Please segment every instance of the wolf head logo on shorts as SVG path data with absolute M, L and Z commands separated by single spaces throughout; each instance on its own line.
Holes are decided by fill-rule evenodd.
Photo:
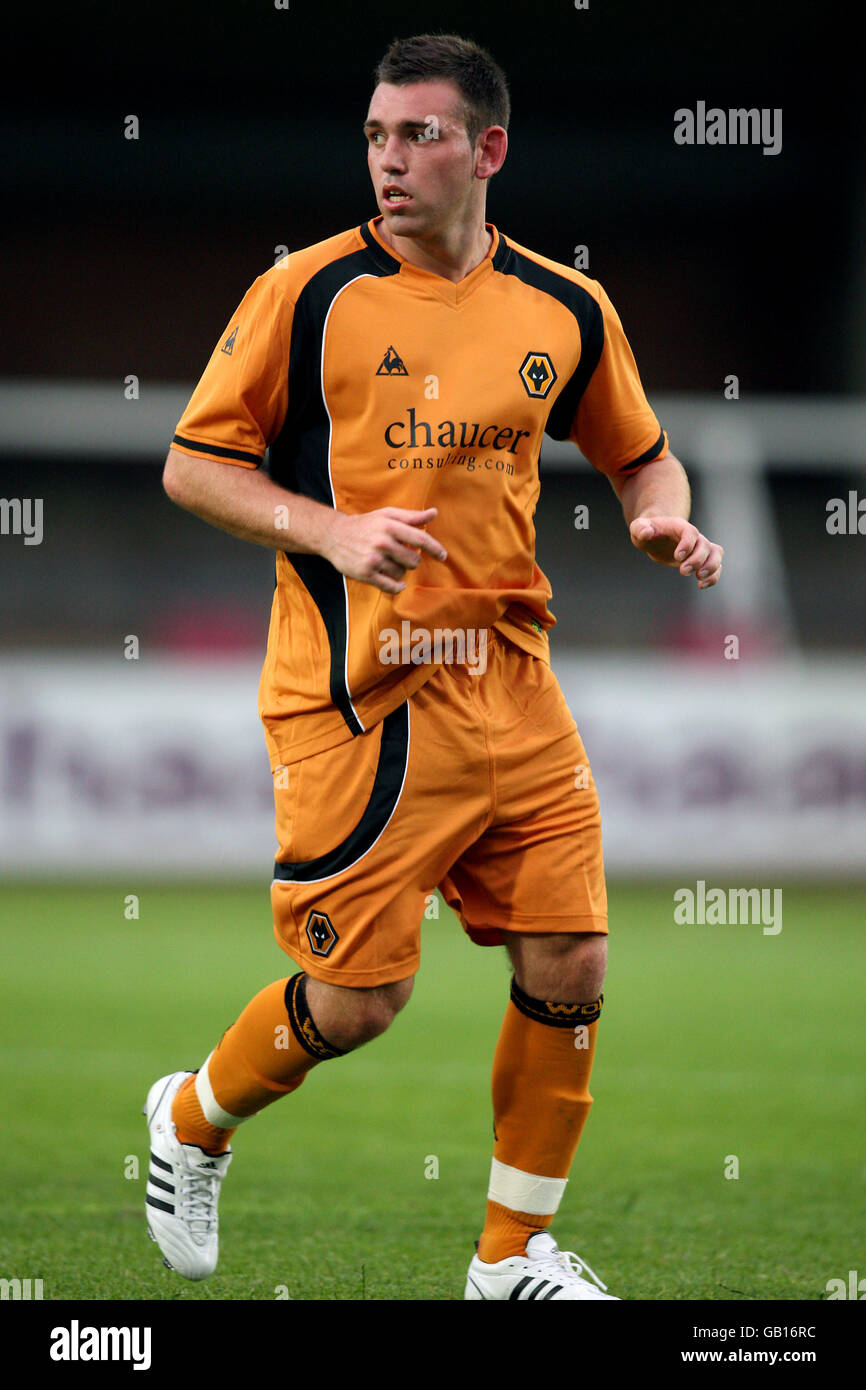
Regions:
M 315 910 L 310 913 L 306 926 L 306 931 L 311 951 L 316 956 L 327 957 L 338 941 L 338 936 L 327 914 Z

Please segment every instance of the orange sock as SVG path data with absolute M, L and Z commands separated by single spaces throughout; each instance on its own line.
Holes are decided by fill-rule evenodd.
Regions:
M 196 1075 L 187 1078 L 178 1091 L 172 1105 L 172 1118 L 177 1128 L 177 1137 L 181 1143 L 195 1144 L 211 1154 L 220 1154 L 228 1149 L 235 1128 L 221 1128 L 211 1124 L 206 1120 L 195 1089 Z
M 587 1003 L 563 1004 L 534 1000 L 519 989 L 515 979 L 495 1054 L 492 1080 L 495 1142 L 486 1217 L 478 1249 L 479 1258 L 490 1263 L 524 1253 L 527 1240 L 533 1233 L 548 1228 L 557 1211 L 592 1100 L 588 1089 L 602 999 Z
M 180 1142 L 197 1145 L 211 1152 L 224 1152 L 237 1124 L 300 1086 L 309 1070 L 321 1061 L 344 1054 L 322 1039 L 306 1004 L 305 978 L 303 971 L 290 979 L 276 981 L 258 993 L 224 1035 L 201 1069 L 181 1087 L 173 1103 L 172 1115 Z

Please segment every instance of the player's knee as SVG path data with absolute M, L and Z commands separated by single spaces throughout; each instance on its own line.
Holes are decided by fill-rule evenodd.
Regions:
M 596 998 L 601 993 L 607 966 L 607 936 L 598 934 L 589 934 L 582 936 L 573 958 L 573 967 L 580 992 L 590 999 Z
M 367 1041 L 384 1033 L 407 1002 L 412 992 L 413 981 L 411 978 L 396 983 L 367 990 L 355 991 L 360 997 L 356 1002 L 356 1019 L 360 1042 Z
M 599 934 L 580 934 L 572 939 L 571 949 L 564 949 L 560 963 L 561 976 L 571 995 L 587 1000 L 596 999 L 601 992 L 607 965 L 607 937 Z
M 564 933 L 539 936 L 524 934 L 508 934 L 507 941 L 518 984 L 530 996 L 537 998 L 587 1002 L 597 998 L 601 992 L 607 964 L 607 936 L 599 933 Z
M 323 985 L 318 982 L 310 982 L 307 992 L 314 1019 L 323 1036 L 334 1046 L 343 1051 L 350 1051 L 379 1036 L 387 1030 L 397 1013 L 404 1007 L 412 992 L 413 979 L 409 978 L 391 984 L 370 988 L 346 988 Z

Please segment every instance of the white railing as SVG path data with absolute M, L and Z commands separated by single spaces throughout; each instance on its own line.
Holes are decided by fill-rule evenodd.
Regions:
M 652 406 L 672 438 L 675 450 L 699 467 L 736 468 L 757 455 L 763 464 L 817 470 L 849 466 L 866 468 L 866 399 L 822 396 L 759 396 L 726 402 L 720 393 L 653 394 Z M 141 382 L 139 400 L 125 400 L 123 381 L 0 378 L 0 448 L 17 453 L 58 454 L 162 462 L 175 426 L 189 399 L 194 383 Z M 587 461 L 570 445 L 547 440 L 542 454 L 545 467 L 578 468 Z
M 653 395 L 652 405 L 671 438 L 673 449 L 701 485 L 701 509 L 695 520 L 704 532 L 725 545 L 725 579 L 714 598 L 716 616 L 732 623 L 746 619 L 774 632 L 781 648 L 794 651 L 794 631 L 781 552 L 767 482 L 768 469 L 827 471 L 851 470 L 851 487 L 866 483 L 866 399 L 841 397 L 765 396 L 726 400 L 719 394 Z M 138 399 L 126 399 L 124 381 L 9 379 L 0 381 L 0 449 L 11 453 L 131 461 L 161 465 L 175 427 L 189 398 L 193 385 L 141 381 Z M 573 445 L 546 439 L 541 453 L 541 470 L 579 471 L 590 466 Z M 816 516 L 816 528 L 824 528 L 825 516 Z

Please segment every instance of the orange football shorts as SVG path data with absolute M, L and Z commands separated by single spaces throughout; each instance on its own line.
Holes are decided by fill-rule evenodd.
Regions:
M 419 966 L 422 922 L 437 885 L 472 940 L 480 945 L 502 945 L 502 932 L 608 932 L 598 797 L 584 748 L 555 676 L 544 661 L 522 650 L 493 628 L 487 630 L 486 667 L 443 663 L 417 692 L 372 730 L 275 772 L 276 833 L 279 845 L 272 894 L 275 936 L 287 953 L 314 978 L 348 987 L 371 987 L 409 978 Z

